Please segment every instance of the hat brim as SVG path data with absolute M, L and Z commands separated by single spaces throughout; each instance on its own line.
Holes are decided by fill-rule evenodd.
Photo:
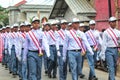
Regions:
M 33 23 L 37 21 L 40 22 L 40 20 L 35 20 L 33 21 L 31 22 Z
M 74 23 L 80 23 L 80 21 L 74 21 L 76 22 L 71 22 Z
M 109 22 L 114 22 L 118 20 L 114 20 L 110 21 L 109 19 Z

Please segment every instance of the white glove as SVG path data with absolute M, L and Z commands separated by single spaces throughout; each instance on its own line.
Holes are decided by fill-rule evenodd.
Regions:
M 93 50 L 92 52 L 90 52 L 91 55 L 95 55 L 94 54 Z
M 48 56 L 47 57 L 49 58 L 50 57 L 50 53 L 46 55 Z
M 63 61 L 66 62 L 66 57 L 63 57 Z
M 7 54 L 7 50 L 5 48 L 5 54 Z
M 25 59 L 24 58 L 22 62 L 24 63 L 27 63 L 27 60 Z
M 20 60 L 21 62 L 21 57 L 19 56 L 17 56 L 19 62 Z
M 60 51 L 58 51 L 57 54 L 58 57 L 62 56 L 61 55 Z

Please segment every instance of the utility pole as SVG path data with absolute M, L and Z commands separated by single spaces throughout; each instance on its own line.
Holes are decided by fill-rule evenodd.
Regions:
M 108 7 L 109 17 L 113 16 L 112 15 L 111 4 L 111 0 L 108 0 Z

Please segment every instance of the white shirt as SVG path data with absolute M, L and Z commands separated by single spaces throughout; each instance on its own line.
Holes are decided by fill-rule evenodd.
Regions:
M 55 35 L 56 35 L 56 41 L 57 39 L 56 43 L 56 47 L 58 51 L 59 49 L 59 45 L 64 45 L 65 38 L 66 30 L 60 29 L 61 30 L 57 31 Z
M 56 32 L 57 31 L 50 30 L 49 32 L 48 30 L 47 37 L 49 46 L 50 45 L 56 45 L 56 34 L 55 36 Z
M 110 29 L 114 32 L 118 39 L 119 40 L 117 40 L 119 44 L 120 40 L 120 31 L 116 29 L 108 28 L 103 34 L 103 38 L 102 49 L 102 53 L 105 53 L 107 47 L 117 47 L 119 46 L 115 44 L 112 37 L 110 35 L 107 30 Z
M 68 50 L 72 50 L 81 49 L 81 48 L 77 43 L 76 41 L 71 34 L 69 30 L 66 34 L 65 42 L 63 46 L 63 55 L 65 58 L 66 54 L 67 49 Z M 73 36 L 77 37 L 77 35 L 80 35 L 80 37 L 82 40 L 82 41 L 85 45 L 88 50 L 88 52 L 89 50 L 91 54 L 94 54 L 90 46 L 84 33 L 79 30 L 76 31 L 74 30 L 76 33 L 77 34 Z
M 116 46 L 112 38 L 108 32 L 107 30 L 110 29 L 108 28 L 103 34 L 103 42 L 104 46 L 109 47 L 117 47 L 117 44 Z M 119 40 L 118 41 L 119 43 L 120 39 L 120 31 L 119 30 L 110 28 L 112 30 L 115 34 Z
M 91 29 L 85 33 L 88 41 L 90 45 L 90 46 L 94 46 L 95 44 L 92 39 L 90 35 L 89 34 L 90 31 L 92 33 L 94 37 L 96 42 L 101 46 L 102 44 L 102 40 L 100 36 L 100 32 L 96 30 L 91 30 Z

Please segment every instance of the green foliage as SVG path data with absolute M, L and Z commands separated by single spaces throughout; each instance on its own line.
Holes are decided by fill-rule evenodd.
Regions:
M 0 25 L 4 25 L 5 26 L 9 24 L 9 22 L 8 11 L 4 8 L 0 6 Z

